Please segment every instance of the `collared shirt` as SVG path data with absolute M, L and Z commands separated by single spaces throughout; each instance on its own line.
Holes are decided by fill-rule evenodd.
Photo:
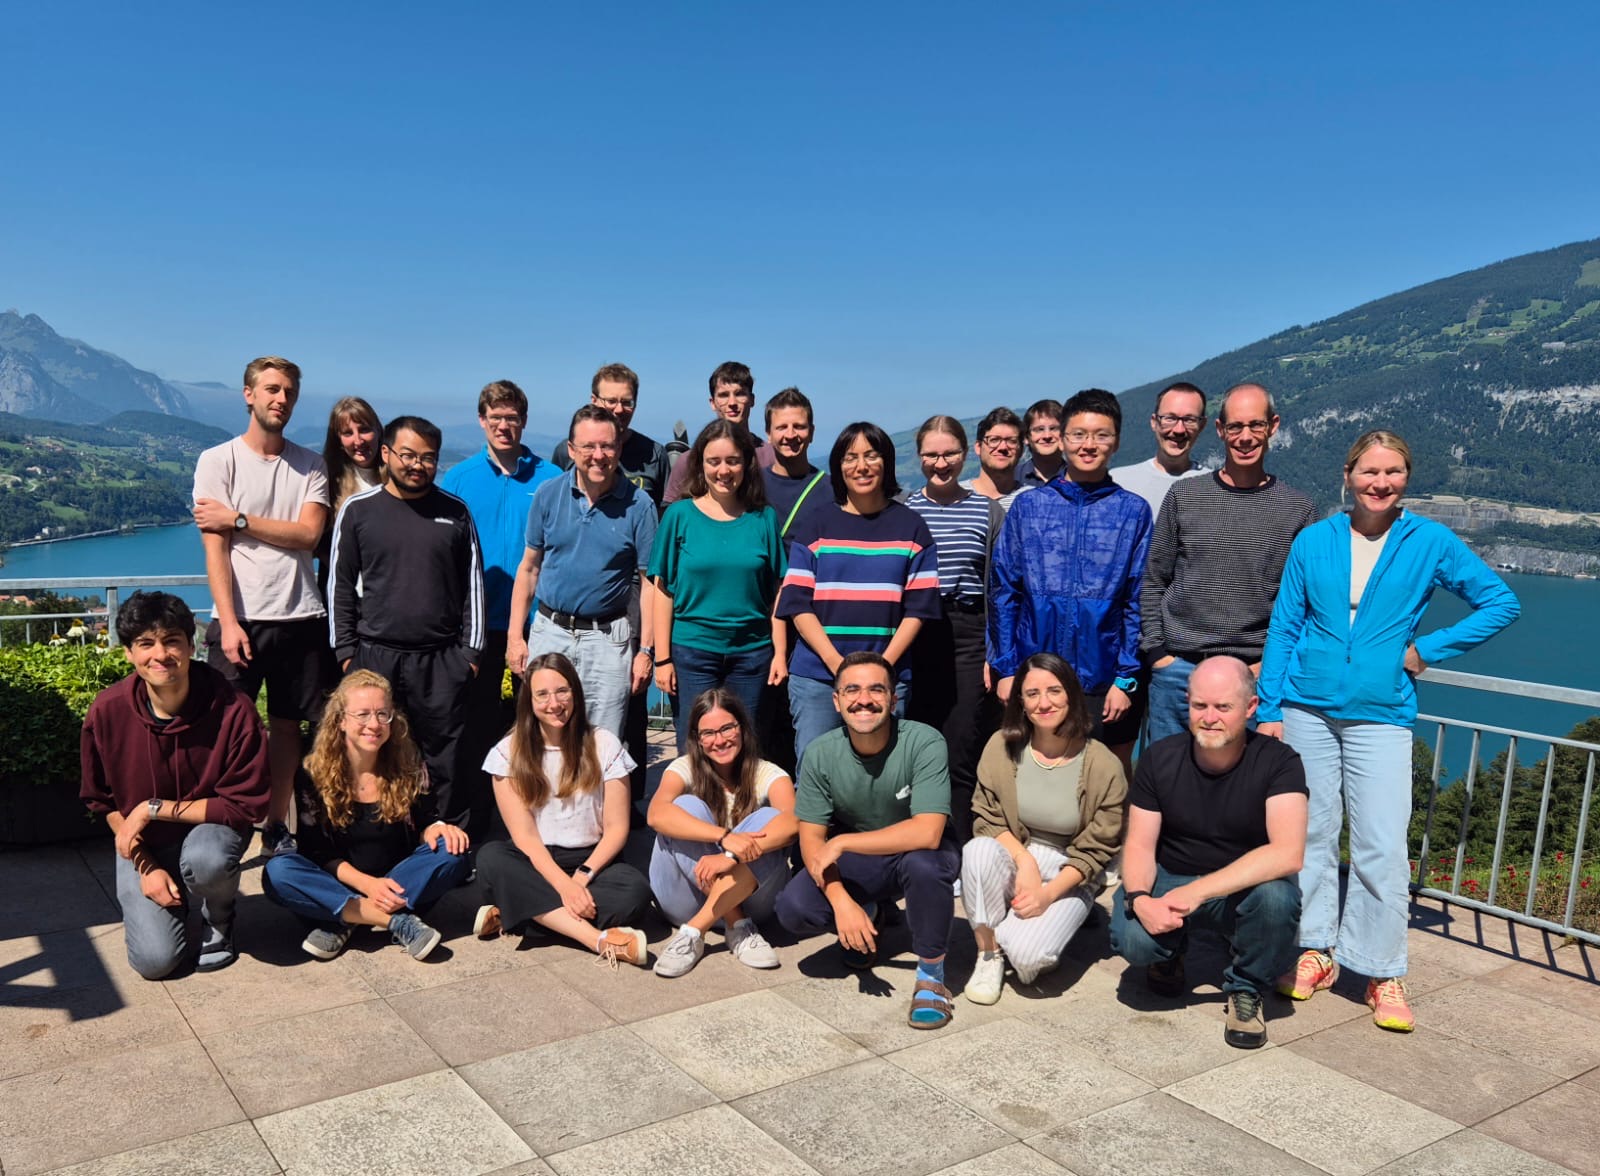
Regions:
M 578 484 L 575 470 L 543 484 L 534 494 L 525 532 L 525 547 L 544 553 L 537 588 L 538 601 L 552 609 L 582 617 L 603 617 L 625 612 L 632 586 L 648 562 L 657 529 L 657 512 L 649 497 L 620 474 L 609 491 L 592 505 Z
M 516 469 L 510 476 L 499 469 L 486 446 L 477 454 L 450 468 L 440 479 L 439 486 L 465 501 L 476 525 L 483 564 L 486 627 L 493 632 L 508 629 L 513 583 L 523 552 L 525 530 L 532 497 L 539 486 L 561 475 L 553 463 L 540 458 L 522 445 Z

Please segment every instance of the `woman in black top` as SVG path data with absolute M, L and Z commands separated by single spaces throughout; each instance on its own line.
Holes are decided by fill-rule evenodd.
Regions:
M 267 896 L 314 924 L 302 947 L 316 959 L 331 960 L 340 953 L 356 925 L 388 928 L 394 941 L 420 961 L 438 945 L 441 934 L 418 917 L 470 873 L 466 832 L 437 818 L 425 767 L 404 714 L 395 709 L 389 681 L 370 670 L 349 673 L 328 699 L 312 750 L 296 780 L 299 852 L 273 857 L 264 869 L 263 886 Z

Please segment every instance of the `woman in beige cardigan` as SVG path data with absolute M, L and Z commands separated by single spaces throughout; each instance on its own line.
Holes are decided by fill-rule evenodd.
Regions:
M 973 804 L 974 836 L 963 852 L 962 897 L 980 954 L 964 993 L 974 1003 L 993 1004 L 999 999 L 1007 958 L 1023 984 L 1056 966 L 1067 943 L 1085 922 L 1107 866 L 1123 842 L 1127 781 L 1119 761 L 1104 745 L 1087 737 L 1093 726 L 1080 685 L 1069 664 L 1052 653 L 1031 656 L 1019 670 L 999 731 L 987 743 L 979 762 Z

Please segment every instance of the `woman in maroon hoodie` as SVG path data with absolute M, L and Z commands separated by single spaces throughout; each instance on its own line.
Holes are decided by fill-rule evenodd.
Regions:
M 234 962 L 233 910 L 239 882 L 238 863 L 254 824 L 266 816 L 269 787 L 264 731 L 252 704 L 220 675 L 193 659 L 195 620 L 187 604 L 171 594 L 139 592 L 128 599 L 116 617 L 117 635 L 135 672 L 99 694 L 88 711 L 81 733 L 82 797 L 92 811 L 103 813 L 116 838 L 116 882 L 130 966 L 146 979 L 159 979 L 174 970 L 186 955 L 185 913 L 191 896 L 199 901 L 202 933 L 197 970 L 215 970 Z

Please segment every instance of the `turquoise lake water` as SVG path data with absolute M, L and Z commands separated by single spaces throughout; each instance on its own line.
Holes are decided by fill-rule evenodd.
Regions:
M 1600 673 L 1595 667 L 1593 647 L 1600 628 L 1600 581 L 1508 574 L 1505 578 L 1523 602 L 1523 616 L 1508 630 L 1475 651 L 1449 662 L 1447 668 L 1485 675 L 1587 689 L 1600 689 Z M 131 535 L 109 536 L 7 550 L 0 578 L 67 578 L 93 576 L 204 575 L 204 560 L 198 533 L 190 526 L 147 529 Z M 1582 708 L 1423 683 L 1420 688 L 1422 712 L 1561 736 L 1591 713 Z M 1440 593 L 1425 620 L 1426 629 L 1447 624 L 1463 615 L 1466 607 L 1452 597 Z M 209 590 L 202 585 L 175 590 L 197 608 L 209 607 Z M 1467 741 L 1458 733 L 1459 746 L 1447 742 L 1447 762 L 1453 768 L 1466 761 Z M 1504 741 L 1484 739 L 1486 757 L 1504 746 Z M 1542 753 L 1542 746 L 1520 755 L 1525 762 Z

